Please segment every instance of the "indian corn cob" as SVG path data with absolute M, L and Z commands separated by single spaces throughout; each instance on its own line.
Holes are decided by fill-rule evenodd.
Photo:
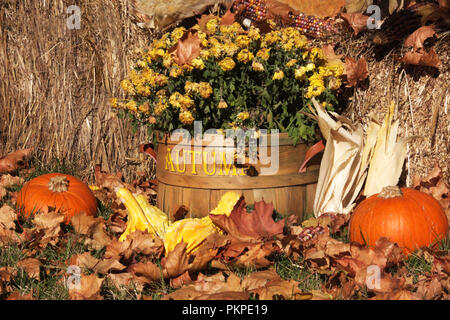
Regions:
M 306 35 L 314 37 L 323 37 L 335 31 L 334 23 L 331 20 L 323 19 L 313 16 L 309 16 L 293 10 L 289 14 L 289 19 L 291 22 L 289 26 L 294 27 Z M 238 12 L 242 16 L 257 22 L 265 21 L 270 17 L 270 13 L 265 0 L 237 0 L 233 5 L 233 9 Z

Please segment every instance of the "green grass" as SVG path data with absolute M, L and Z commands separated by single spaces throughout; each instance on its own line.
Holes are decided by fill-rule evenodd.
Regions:
M 41 175 L 51 173 L 60 173 L 67 174 L 75 176 L 79 176 L 80 172 L 80 168 L 73 163 L 74 162 L 69 162 L 65 159 L 59 160 L 60 159 L 53 160 L 48 164 L 44 164 L 39 158 L 33 157 L 30 161 L 30 167 L 35 169 L 33 172 L 25 177 L 26 181 L 30 180 Z
M 281 255 L 275 264 L 275 268 L 278 274 L 282 279 L 289 280 L 294 280 L 299 282 L 299 288 L 303 291 L 307 292 L 313 290 L 320 290 L 325 281 L 325 277 L 311 270 L 302 260 L 294 261 L 285 255 Z

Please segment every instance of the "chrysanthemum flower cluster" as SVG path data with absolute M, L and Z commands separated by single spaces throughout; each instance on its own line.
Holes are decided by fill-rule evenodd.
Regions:
M 215 128 L 219 129 L 238 128 L 278 129 L 282 132 L 288 132 L 296 141 L 312 139 L 315 135 L 315 122 L 305 114 L 309 112 L 308 105 L 313 97 L 322 102 L 330 108 L 337 103 L 335 92 L 341 85 L 341 77 L 344 71 L 343 64 L 338 61 L 328 61 L 321 48 L 311 47 L 306 37 L 294 28 L 285 28 L 262 34 L 259 29 L 252 27 L 246 32 L 237 21 L 231 25 L 221 25 L 218 18 L 212 18 L 201 26 L 197 24 L 189 30 L 179 27 L 155 40 L 148 49 L 142 51 L 128 77 L 120 83 L 122 88 L 127 94 L 130 100 L 120 101 L 113 99 L 112 106 L 124 110 L 138 123 L 147 125 L 151 132 L 156 131 L 168 133 L 177 128 L 193 129 L 194 120 L 202 121 L 204 129 Z M 188 64 L 178 65 L 173 48 L 187 31 L 195 34 L 198 40 L 197 54 Z

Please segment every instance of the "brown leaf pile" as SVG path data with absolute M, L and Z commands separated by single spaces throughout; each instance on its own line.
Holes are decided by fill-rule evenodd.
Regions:
M 13 284 L 20 270 L 36 281 L 45 281 L 48 276 L 57 277 L 59 282 L 66 287 L 68 299 L 104 299 L 108 288 L 112 287 L 118 290 L 134 290 L 136 299 L 151 299 L 156 297 L 168 300 L 175 299 L 223 300 L 274 299 L 294 300 L 313 299 L 448 299 L 449 288 L 450 258 L 448 252 L 435 248 L 423 248 L 407 258 L 395 243 L 380 238 L 373 250 L 347 241 L 346 234 L 350 215 L 330 213 L 303 221 L 292 215 L 275 222 L 273 206 L 263 201 L 248 206 L 242 196 L 229 215 L 210 215 L 211 219 L 222 232 L 210 235 L 198 250 L 190 254 L 186 253 L 186 243 L 181 242 L 169 253 L 165 252 L 163 240 L 141 231 L 132 232 L 123 242 L 117 240 L 126 227 L 127 211 L 109 188 L 119 183 L 131 188 L 139 188 L 121 181 L 121 176 L 97 171 L 99 190 L 95 191 L 98 198 L 108 202 L 113 212 L 108 218 L 79 215 L 74 217 L 69 226 L 63 225 L 64 217 L 57 212 L 39 213 L 25 221 L 18 219 L 14 204 L 7 187 L 7 202 L 0 205 L 0 245 L 3 249 L 14 245 L 21 249 L 21 258 L 13 265 L 0 265 L 0 298 L 17 299 L 39 299 L 39 290 L 32 289 L 28 292 L 17 291 Z M 442 172 L 436 167 L 426 178 L 416 178 L 415 187 L 437 198 L 449 212 L 449 189 L 442 179 Z M 282 261 L 289 261 L 288 269 L 304 270 L 308 275 L 304 278 L 282 272 Z M 2 175 L 0 179 L 4 184 L 24 182 L 8 175 Z M 419 273 L 412 271 L 415 261 L 420 261 L 427 267 Z M 305 286 L 307 279 L 313 277 L 322 279 L 313 286 Z M 40 254 L 45 250 L 52 250 L 58 258 L 53 258 Z M 152 296 L 144 293 L 155 287 L 159 287 Z

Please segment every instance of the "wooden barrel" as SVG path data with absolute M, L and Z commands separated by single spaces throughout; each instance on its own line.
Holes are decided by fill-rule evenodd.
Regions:
M 278 171 L 270 173 L 264 172 L 270 165 L 258 158 L 257 162 L 252 164 L 258 175 L 251 174 L 247 167 L 234 164 L 224 161 L 218 164 L 213 162 L 214 155 L 219 158 L 218 152 L 213 154 L 214 143 L 202 142 L 195 147 L 191 139 L 188 144 L 166 138 L 158 142 L 156 176 L 158 180 L 157 206 L 169 215 L 173 215 L 176 209 L 182 204 L 189 209 L 189 217 L 203 217 L 216 207 L 222 195 L 226 192 L 232 190 L 244 195 L 247 205 L 262 200 L 273 203 L 275 210 L 284 216 L 294 214 L 302 218 L 304 214 L 312 212 L 315 193 L 319 172 L 320 156 L 314 157 L 309 163 L 304 173 L 298 172 L 310 145 L 301 143 L 294 146 L 287 134 L 281 132 L 278 136 L 278 142 L 272 143 L 271 135 L 267 135 L 266 144 L 262 143 L 257 147 L 266 147 L 268 157 L 272 157 L 272 150 L 278 150 L 279 158 Z M 227 152 L 227 147 L 223 147 L 223 153 Z M 208 160 L 200 163 L 200 159 Z

